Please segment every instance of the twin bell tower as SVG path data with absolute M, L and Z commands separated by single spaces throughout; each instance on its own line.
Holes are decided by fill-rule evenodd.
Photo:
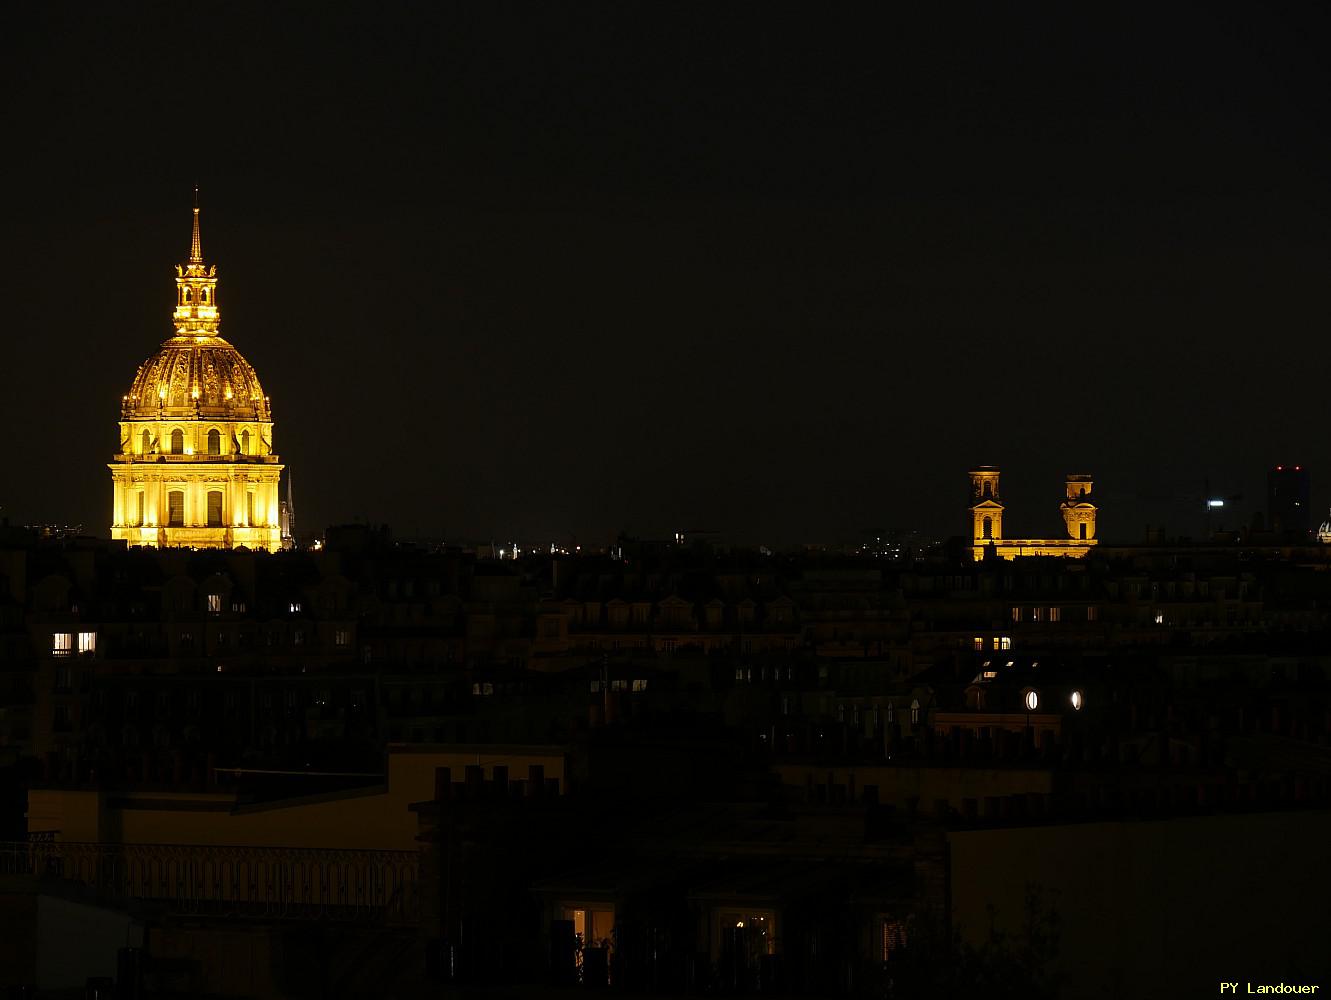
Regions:
M 989 466 L 981 466 L 970 471 L 971 495 L 972 555 L 978 561 L 990 556 L 1011 559 L 1020 556 L 1045 555 L 1083 558 L 1096 543 L 1096 524 L 1097 508 L 1092 497 L 1093 479 L 1089 474 L 1068 474 L 1065 478 L 1065 496 L 1060 503 L 1059 508 L 1067 530 L 1067 538 L 1006 539 L 1003 534 L 1003 516 L 1006 509 L 1001 498 L 999 469 Z

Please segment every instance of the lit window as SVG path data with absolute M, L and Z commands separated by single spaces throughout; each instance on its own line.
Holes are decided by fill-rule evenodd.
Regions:
M 1154 620 L 1155 624 L 1159 625 L 1164 624 L 1164 617 L 1163 613 L 1156 612 Z
M 210 614 L 219 614 L 222 609 L 222 598 L 220 594 L 207 594 L 207 609 Z
M 1052 623 L 1056 623 L 1061 621 L 1061 607 L 1051 607 L 1048 609 L 1049 613 L 1049 621 Z
M 1080 711 L 1083 706 L 1083 693 L 1079 690 L 1075 690 L 1071 693 L 1070 700 L 1072 707 L 1075 711 Z
M 993 637 L 992 642 L 992 647 L 994 650 L 998 650 L 1001 648 L 1000 643 L 1000 637 Z
M 289 607 L 290 613 L 295 614 L 301 612 L 302 608 L 301 602 L 296 601 L 294 602 L 290 602 Z
M 920 720 L 920 704 L 918 700 L 913 700 L 910 707 L 911 719 L 911 724 L 918 724 Z
M 744 681 L 744 668 L 738 666 L 735 670 L 735 681 Z
M 1098 621 L 1099 615 L 1099 608 L 1095 606 L 1087 606 L 1087 622 L 1093 622 Z
M 599 680 L 591 680 L 590 683 L 590 693 L 599 693 L 601 688 L 601 684 Z
M 613 691 L 623 691 L 628 690 L 628 683 L 627 679 L 615 679 L 610 682 L 610 689 Z
M 1011 620 L 1018 623 L 1021 621 L 1021 607 L 1011 607 Z
M 233 602 L 231 606 L 232 613 L 245 613 L 246 609 L 246 604 L 242 601 L 240 602 Z
M 52 639 L 52 644 L 51 651 L 53 656 L 66 656 L 71 655 L 73 643 L 73 636 L 69 633 L 54 633 Z
M 984 647 L 984 642 L 983 638 L 978 636 L 973 638 L 973 649 L 976 651 L 982 651 Z
M 994 670 L 985 670 L 982 674 L 983 678 L 987 680 L 991 680 L 997 678 L 998 672 Z
M 96 632 L 88 631 L 78 633 L 78 652 L 82 655 L 90 655 L 96 652 Z
M 632 682 L 632 690 L 636 692 L 641 692 L 646 690 L 648 681 L 645 679 L 634 679 Z
M 1005 636 L 1000 638 L 998 648 L 1004 651 L 1010 650 L 1012 643 L 1011 638 Z
M 335 631 L 335 645 L 339 647 L 344 647 L 349 646 L 351 639 L 351 635 L 349 630 L 340 629 Z
M 1036 622 L 1041 622 L 1045 620 L 1045 609 L 1040 607 L 1032 608 L 1032 619 Z
M 1037 692 L 1033 690 L 1028 690 L 1024 697 L 1024 702 L 1027 710 L 1032 711 L 1037 710 L 1039 703 L 1039 698 Z

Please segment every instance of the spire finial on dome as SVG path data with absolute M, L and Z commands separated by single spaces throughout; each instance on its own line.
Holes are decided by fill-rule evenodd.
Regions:
M 190 263 L 202 263 L 201 244 L 199 220 L 198 186 L 197 183 L 194 187 L 193 227 L 191 247 Z

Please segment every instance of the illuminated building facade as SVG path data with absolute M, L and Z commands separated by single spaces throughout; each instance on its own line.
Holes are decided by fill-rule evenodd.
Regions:
M 277 549 L 283 547 L 278 519 L 278 483 L 283 468 L 272 448 L 273 431 L 270 404 L 251 365 L 219 333 L 216 267 L 204 264 L 196 203 L 189 262 L 176 268 L 177 301 L 173 316 L 175 332 L 139 369 L 129 392 L 122 399 L 118 453 L 110 464 L 113 482 L 112 537 L 136 546 Z
M 994 467 L 982 466 L 970 472 L 972 500 L 970 508 L 972 532 L 972 555 L 978 561 L 991 552 L 1000 558 L 1013 559 L 1019 556 L 1049 555 L 1076 558 L 1084 557 L 1096 543 L 1096 523 L 1097 509 L 1092 499 L 1093 480 L 1090 475 L 1068 474 L 1065 478 L 1065 496 L 1059 507 L 1068 534 L 1066 538 L 1007 539 L 1003 535 L 1002 521 L 1005 509 L 1000 492 L 1000 471 Z

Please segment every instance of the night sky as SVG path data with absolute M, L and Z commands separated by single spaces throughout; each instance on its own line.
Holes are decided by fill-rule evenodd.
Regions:
M 7 24 L 3 45 L 4 199 L 0 504 L 12 522 L 77 522 L 108 535 L 119 397 L 170 330 L 174 266 L 187 256 L 192 185 L 201 185 L 204 257 L 218 266 L 222 332 L 254 364 L 274 405 L 277 450 L 293 471 L 300 529 L 367 518 L 408 536 L 606 542 L 623 529 L 643 536 L 696 527 L 768 544 L 857 539 L 866 530 L 961 531 L 970 464 L 1002 466 L 1009 535 L 1055 534 L 1063 472 L 1095 473 L 1104 538 L 1137 541 L 1149 522 L 1186 535 L 1200 528 L 1203 482 L 1260 510 L 1268 464 L 1311 465 L 1317 518 L 1331 498 L 1326 412 L 1326 290 L 1331 259 L 1331 33 L 1326 15 L 1260 6 L 990 5 L 871 20 L 821 4 L 505 4 L 378 6 L 332 16 L 327 6 L 173 5 L 35 10 Z

